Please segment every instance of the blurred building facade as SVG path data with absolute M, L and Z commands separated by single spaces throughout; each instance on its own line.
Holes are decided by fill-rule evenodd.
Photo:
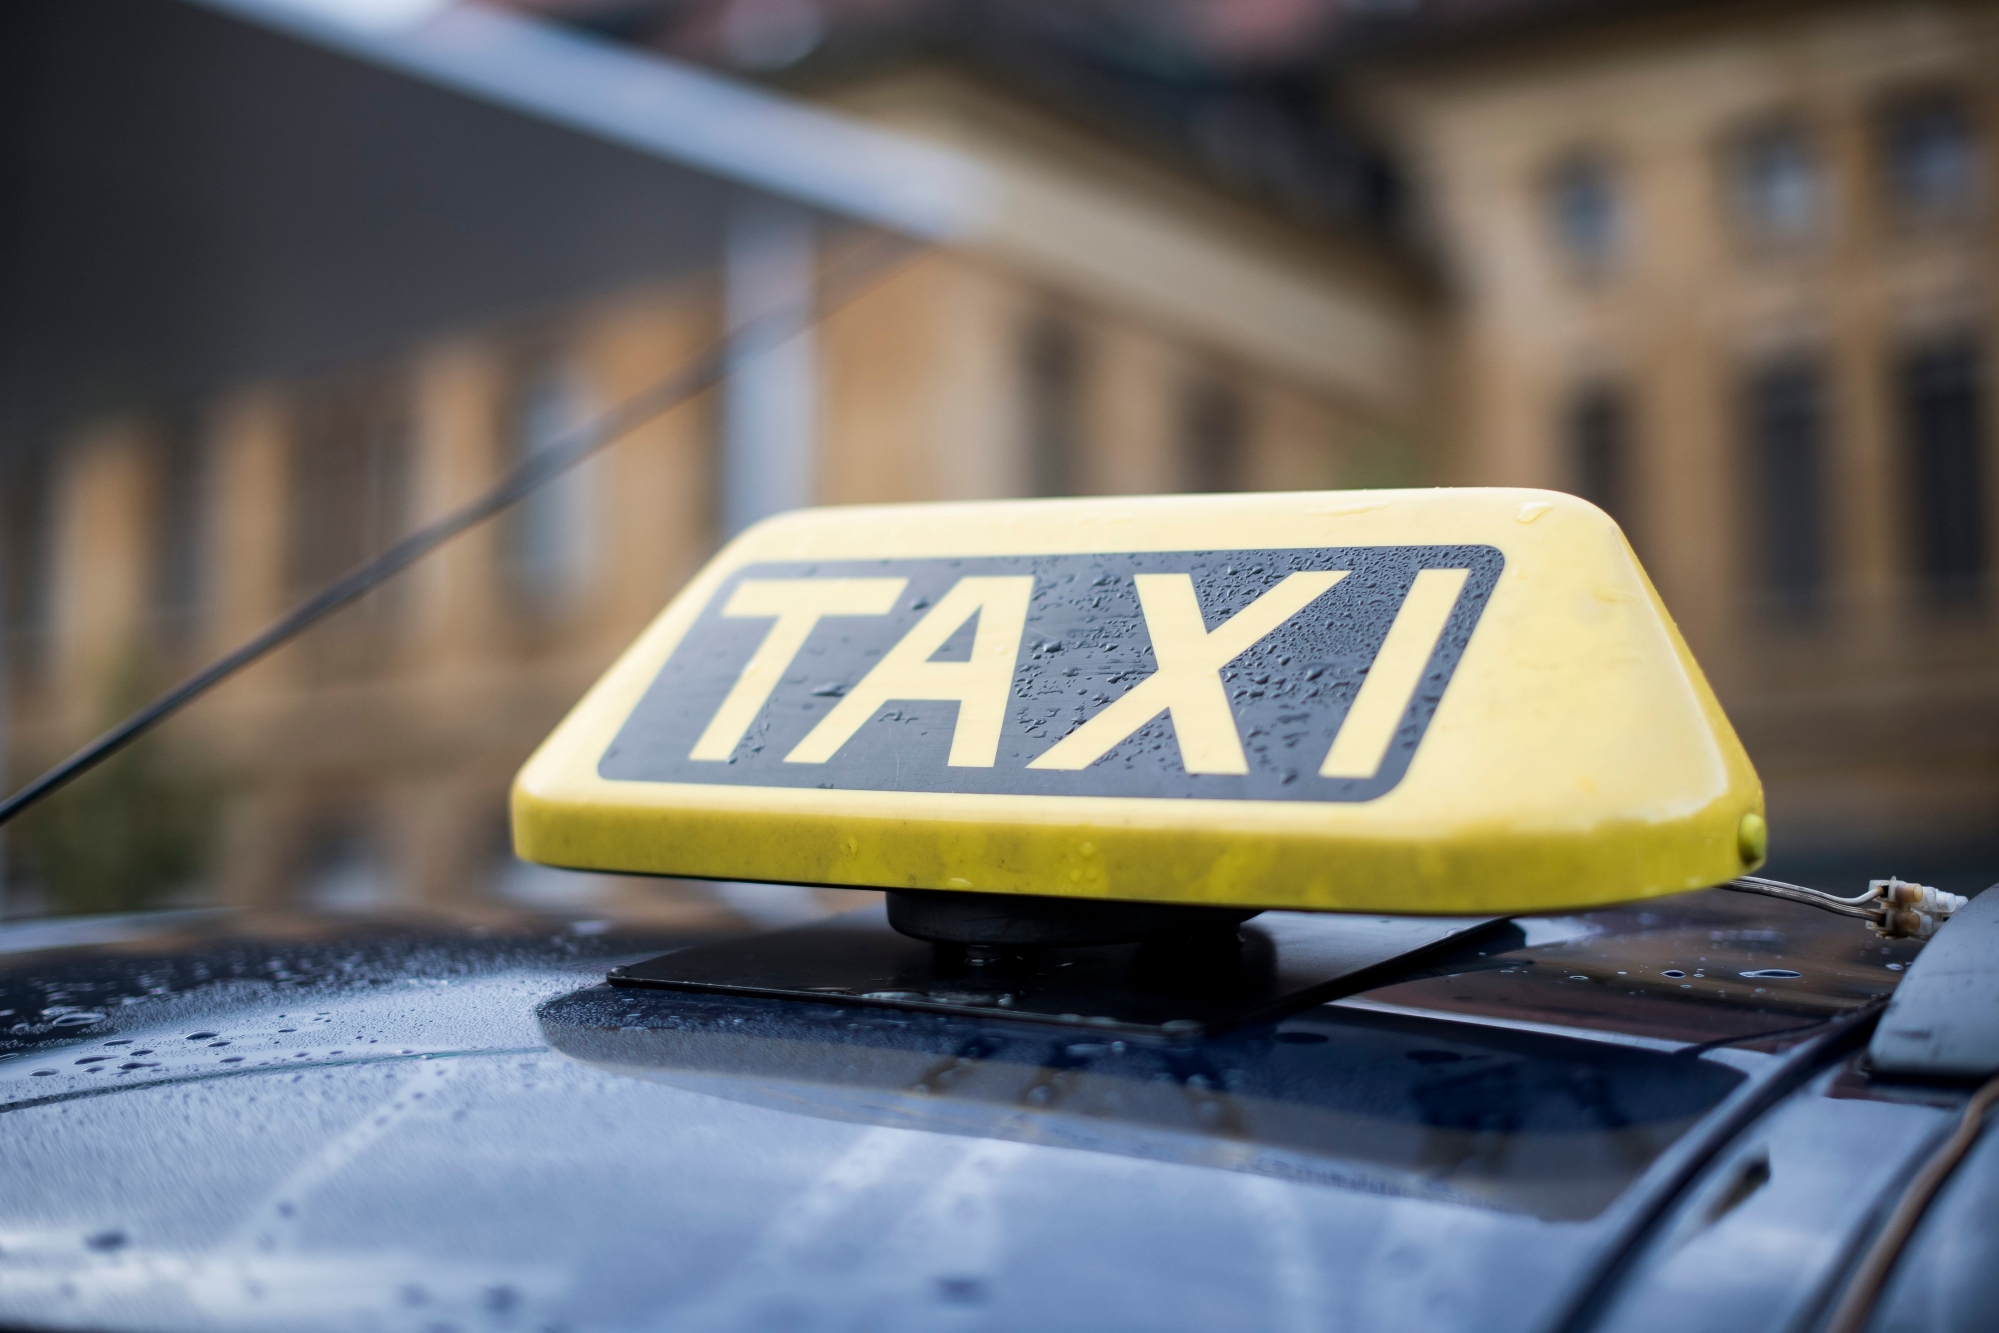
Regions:
M 504 796 L 528 751 L 732 529 L 794 504 L 1188 490 L 1317 488 L 1416 480 L 1415 443 L 1431 435 L 1429 293 L 1360 232 L 1313 226 L 986 88 L 877 81 L 851 89 L 858 113 L 948 139 L 1009 196 L 1007 236 L 917 252 L 799 338 L 756 357 L 726 379 L 261 662 L 173 723 L 166 742 L 214 778 L 220 827 L 205 888 L 223 903 L 263 906 L 300 897 L 321 907 L 443 906 L 561 891 L 507 853 Z M 775 198 L 743 208 L 718 259 L 679 281 L 634 286 L 416 343 L 382 359 L 99 414 L 14 463 L 6 483 L 14 776 L 56 759 L 145 692 L 239 643 L 303 597 L 714 344 L 728 330 L 809 290 L 839 248 L 807 209 Z M 16 857 L 15 910 L 34 907 L 34 841 Z M 79 901 L 52 884 L 55 907 Z
M 1939 867 L 1961 857 L 1972 890 L 1990 881 L 1999 844 L 1999 470 L 1991 389 L 1999 355 L 1999 264 L 1992 187 L 1999 173 L 1999 9 L 1985 3 L 1762 3 L 1574 7 L 1553 23 L 1529 4 L 1465 6 L 1457 22 L 1376 35 L 1346 70 L 1422 200 L 1421 227 L 1450 287 L 1450 426 L 1441 476 L 1457 482 L 1545 485 L 1584 494 L 1619 518 L 1723 700 L 1768 786 L 1776 851 L 1801 866 L 1893 857 Z
M 536 0 L 518 5 L 621 43 L 716 67 L 967 156 L 1008 196 L 1006 234 L 925 251 L 819 325 L 273 656 L 174 725 L 220 774 L 221 836 L 210 879 L 222 901 L 449 904 L 540 891 L 504 852 L 504 791 L 520 759 L 734 526 L 792 503 L 1456 483 L 1554 486 L 1593 498 L 1623 521 L 1769 784 L 1779 852 L 1909 853 L 1905 874 L 1999 841 L 1999 626 L 1990 603 L 1999 494 L 1991 405 L 1999 5 L 1975 4 L 1348 5 L 1068 5 L 782 0 Z M 307 592 L 808 281 L 827 253 L 808 221 L 780 207 L 744 217 L 714 270 L 435 337 L 369 364 L 98 415 L 15 465 L 5 487 L 16 777 L 87 736 L 132 670 L 171 675 L 237 643 Z

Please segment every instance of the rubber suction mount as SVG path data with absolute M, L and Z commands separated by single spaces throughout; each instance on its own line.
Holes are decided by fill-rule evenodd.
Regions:
M 1175 936 L 1232 936 L 1236 928 L 1259 913 L 1254 909 L 1121 902 L 964 891 L 891 890 L 886 894 L 888 923 L 901 934 L 935 943 L 980 948 L 1074 947 L 1141 942 Z

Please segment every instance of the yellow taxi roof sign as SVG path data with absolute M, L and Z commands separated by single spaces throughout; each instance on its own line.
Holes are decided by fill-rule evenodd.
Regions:
M 1762 791 L 1745 752 L 1621 533 L 1603 512 L 1569 495 L 1531 490 L 1467 489 L 1027 501 L 818 509 L 777 516 L 736 538 L 687 586 L 539 748 L 518 776 L 513 797 L 515 847 L 527 860 L 598 870 L 842 886 L 995 892 L 1248 907 L 1416 913 L 1514 913 L 1633 899 L 1721 883 L 1762 860 Z

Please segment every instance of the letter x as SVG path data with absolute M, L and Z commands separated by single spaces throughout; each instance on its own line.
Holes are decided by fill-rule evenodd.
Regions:
M 1246 774 L 1248 767 L 1236 724 L 1219 671 L 1344 578 L 1346 571 L 1298 571 L 1289 576 L 1209 633 L 1189 574 L 1141 574 L 1134 581 L 1157 663 L 1156 671 L 1031 762 L 1028 768 L 1071 771 L 1086 768 L 1164 711 L 1169 712 L 1185 770 L 1190 773 Z

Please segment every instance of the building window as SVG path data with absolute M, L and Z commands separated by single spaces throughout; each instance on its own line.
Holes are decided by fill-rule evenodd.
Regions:
M 4 540 L 4 562 L 5 630 L 11 661 L 26 667 L 40 660 L 47 647 L 51 607 L 54 513 L 53 461 L 45 451 L 17 456 L 0 476 L 0 540 Z
M 1891 203 L 1904 216 L 1913 220 L 1941 219 L 1964 215 L 1978 203 L 1983 184 L 1980 144 L 1969 115 L 1959 98 L 1947 95 L 1934 95 L 1901 102 L 1889 108 L 1883 120 L 1883 161 Z
M 1214 379 L 1201 379 L 1187 387 L 1182 405 L 1181 428 L 1185 476 L 1189 490 L 1200 494 L 1244 490 L 1245 456 L 1247 444 L 1247 414 L 1242 395 L 1234 386 Z
M 1762 242 L 1794 243 L 1810 237 L 1819 228 L 1824 192 L 1821 165 L 1815 145 L 1799 127 L 1777 123 L 1743 134 L 1733 145 L 1728 162 L 1734 206 L 1744 228 L 1752 238 Z
M 1551 174 L 1546 192 L 1551 227 L 1559 249 L 1569 261 L 1591 272 L 1606 268 L 1615 260 L 1624 243 L 1625 220 L 1614 174 L 1607 162 L 1595 154 L 1580 153 L 1563 160 Z
M 1823 476 L 1827 429 L 1826 378 L 1816 362 L 1798 361 L 1773 365 L 1751 376 L 1746 389 L 1747 434 L 1758 499 L 1755 536 L 1762 556 L 1765 585 L 1779 611 L 1807 616 L 1819 609 L 1827 576 Z
M 399 378 L 376 374 L 313 387 L 299 401 L 293 450 L 289 577 L 295 593 L 312 593 L 382 551 L 405 533 L 411 518 L 414 457 L 412 413 L 407 388 Z M 398 581 L 392 580 L 366 599 L 378 615 L 397 604 Z
M 1031 492 L 1038 496 L 1063 496 L 1077 493 L 1081 476 L 1083 355 L 1078 336 L 1068 322 L 1052 318 L 1039 321 L 1028 332 L 1023 353 Z
M 206 452 L 194 415 L 177 411 L 161 419 L 158 442 L 158 478 L 154 524 L 153 600 L 162 630 L 169 641 L 185 640 L 195 629 L 206 589 L 205 547 L 208 512 L 207 498 L 209 481 Z
M 541 614 L 550 614 L 570 607 L 590 582 L 600 563 L 602 529 L 597 462 L 587 460 L 526 495 L 509 519 L 505 543 L 508 578 L 515 593 Z M 517 466 L 566 440 L 589 420 L 590 407 L 580 374 L 573 366 L 555 360 L 534 365 L 520 380 L 511 402 L 505 434 L 510 453 L 509 466 Z
M 1943 601 L 1975 600 L 1984 591 L 1987 563 L 1984 402 L 1980 346 L 1962 338 L 1920 349 L 1906 358 L 1900 372 L 1901 407 L 1915 505 L 1913 543 L 1918 572 L 1932 594 Z
M 1629 531 L 1632 509 L 1632 460 L 1630 411 L 1624 395 L 1614 387 L 1599 385 L 1583 389 L 1571 403 L 1566 428 L 1577 494 L 1601 508 Z

